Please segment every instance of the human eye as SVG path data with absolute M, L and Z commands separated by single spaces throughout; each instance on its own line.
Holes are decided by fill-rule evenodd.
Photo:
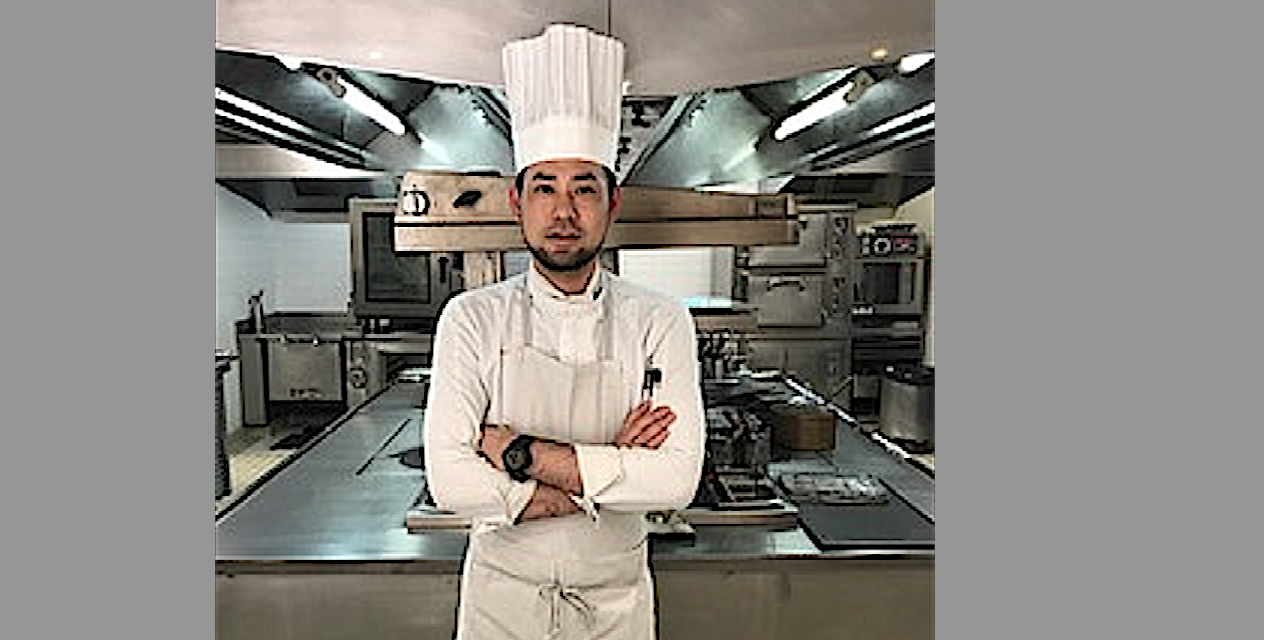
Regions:
M 533 193 L 547 194 L 551 194 L 555 192 L 552 186 L 548 184 L 537 184 L 533 189 Z

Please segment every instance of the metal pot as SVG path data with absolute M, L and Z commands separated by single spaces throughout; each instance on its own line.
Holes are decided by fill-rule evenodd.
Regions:
M 913 452 L 930 452 L 934 450 L 934 369 L 928 366 L 907 364 L 887 367 L 882 383 L 879 419 L 879 431 L 886 437 L 901 444 Z

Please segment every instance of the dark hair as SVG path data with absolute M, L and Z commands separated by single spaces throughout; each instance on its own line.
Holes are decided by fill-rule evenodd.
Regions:
M 617 178 L 612 170 L 604 165 L 599 165 L 604 171 L 607 182 L 607 194 L 608 198 L 613 198 L 614 191 L 617 186 Z M 525 175 L 530 166 L 519 171 L 515 178 L 515 187 L 520 194 L 523 192 L 525 181 Z

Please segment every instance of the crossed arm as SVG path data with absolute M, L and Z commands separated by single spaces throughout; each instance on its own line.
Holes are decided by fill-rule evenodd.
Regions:
M 519 517 L 519 521 L 561 516 L 580 512 L 580 508 L 572 496 L 582 497 L 584 493 L 577 457 L 573 446 L 566 443 L 543 439 L 532 442 L 531 451 L 533 462 L 527 473 L 537 481 L 534 493 Z M 639 447 L 656 450 L 668 436 L 670 424 L 677 418 L 669 406 L 653 407 L 647 400 L 634 407 L 625 417 L 622 427 L 612 444 L 619 447 Z M 481 430 L 482 435 L 478 444 L 480 454 L 498 470 L 504 471 L 503 451 L 518 434 L 508 426 L 483 424 Z
M 579 512 L 576 501 L 618 511 L 654 511 L 686 504 L 695 491 L 705 444 L 705 419 L 700 398 L 692 321 L 686 309 L 658 324 L 647 339 L 653 346 L 653 359 L 665 377 L 654 398 L 661 406 L 640 405 L 631 409 L 611 443 L 593 444 L 536 441 L 532 446 L 531 479 L 524 483 L 514 482 L 503 469 L 502 452 L 518 433 L 516 428 L 487 424 L 489 357 L 499 348 L 485 324 L 496 315 L 487 309 L 474 309 L 454 299 L 440 319 L 436 333 L 433 374 L 427 396 L 424 428 L 426 480 L 438 507 L 496 525 Z

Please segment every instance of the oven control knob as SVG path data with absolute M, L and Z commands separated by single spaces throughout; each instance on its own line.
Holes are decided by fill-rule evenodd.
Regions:
M 348 380 L 352 387 L 356 389 L 363 389 L 367 383 L 367 373 L 363 368 L 355 367 L 348 371 Z
M 401 206 L 402 212 L 408 215 L 419 216 L 428 214 L 430 206 L 430 199 L 424 190 L 415 188 L 403 192 L 403 196 Z
M 885 255 L 890 253 L 891 249 L 891 239 L 886 237 L 874 238 L 873 245 L 873 253 L 879 255 Z

